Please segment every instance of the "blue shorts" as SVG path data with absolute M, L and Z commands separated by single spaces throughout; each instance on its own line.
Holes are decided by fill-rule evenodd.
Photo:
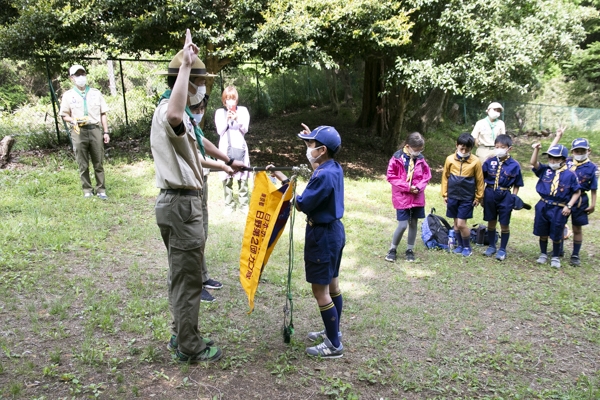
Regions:
M 563 238 L 563 233 L 568 217 L 562 215 L 563 207 L 556 205 L 550 205 L 541 200 L 535 206 L 534 228 L 533 233 L 536 236 L 549 236 L 552 241 L 561 241 Z
M 588 215 L 585 211 L 589 206 L 589 199 L 587 194 L 580 196 L 580 199 L 572 209 L 571 217 L 572 225 L 577 226 L 583 226 L 589 224 L 589 220 Z
M 407 209 L 396 210 L 396 217 L 398 221 L 406 221 L 412 219 L 421 219 L 425 218 L 425 211 L 424 207 L 415 207 Z
M 457 218 L 466 220 L 473 217 L 473 210 L 474 208 L 472 200 L 458 200 L 447 198 L 447 209 L 446 216 L 449 218 Z
M 328 285 L 331 283 L 332 279 L 338 277 L 343 249 L 345 245 L 345 232 L 343 224 L 338 220 L 328 224 L 315 224 L 312 226 L 307 224 L 306 228 L 304 253 L 306 281 L 313 284 Z
M 483 217 L 484 221 L 491 221 L 498 220 L 502 226 L 509 226 L 514 203 L 514 198 L 509 190 L 496 190 L 486 187 L 484 194 L 483 205 Z

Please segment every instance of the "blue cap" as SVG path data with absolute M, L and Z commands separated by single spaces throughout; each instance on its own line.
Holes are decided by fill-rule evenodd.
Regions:
M 301 133 L 297 136 L 304 140 L 314 140 L 318 141 L 327 147 L 327 148 L 335 153 L 338 151 L 341 144 L 341 138 L 339 134 L 336 129 L 330 126 L 319 126 L 310 133 L 305 135 Z
M 574 140 L 573 139 L 571 146 L 571 150 L 577 149 L 580 148 L 588 149 L 590 148 L 588 140 L 583 138 L 578 138 Z
M 543 153 L 553 157 L 562 157 L 567 158 L 568 156 L 568 151 L 566 147 L 562 145 L 555 145 L 551 147 L 547 150 L 547 151 Z

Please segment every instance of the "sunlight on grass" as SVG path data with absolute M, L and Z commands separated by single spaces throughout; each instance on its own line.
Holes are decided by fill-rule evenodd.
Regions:
M 407 277 L 418 278 L 432 277 L 438 274 L 435 271 L 427 270 L 419 268 L 406 266 L 403 269 Z

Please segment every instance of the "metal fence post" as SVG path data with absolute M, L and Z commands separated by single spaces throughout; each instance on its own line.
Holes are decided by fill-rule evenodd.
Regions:
M 119 60 L 119 64 L 120 70 L 123 98 L 125 115 L 126 125 L 129 125 L 126 98 L 126 88 L 125 88 L 123 72 L 122 66 L 122 62 L 123 61 Z
M 539 129 L 541 132 L 542 128 L 542 105 L 540 105 L 539 108 Z
M 49 67 L 48 57 L 45 57 L 45 61 L 48 80 L 49 90 L 52 104 L 55 123 L 55 127 L 57 136 L 57 142 L 60 143 L 60 132 L 58 122 L 58 117 L 56 109 L 56 105 L 55 101 L 59 101 L 56 98 L 52 85 L 52 82 Z
M 255 65 L 256 81 L 257 99 L 257 112 L 259 112 L 260 108 L 260 90 L 259 85 L 258 66 L 258 61 Z
M 467 124 L 467 120 L 466 103 L 466 97 L 463 97 L 463 107 L 464 121 L 465 126 Z

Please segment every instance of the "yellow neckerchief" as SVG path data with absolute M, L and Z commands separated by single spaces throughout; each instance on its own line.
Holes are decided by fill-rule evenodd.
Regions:
M 565 164 L 555 172 L 555 175 L 552 182 L 550 190 L 550 195 L 555 195 L 558 189 L 559 179 L 560 175 L 563 171 L 567 169 L 566 164 Z
M 415 166 L 415 161 L 414 159 L 408 151 L 406 145 L 403 149 L 403 153 L 407 155 L 409 158 L 409 164 L 407 172 L 407 176 L 406 181 L 410 184 L 412 184 L 412 180 L 414 172 Z
M 496 171 L 496 175 L 494 187 L 494 190 L 498 188 L 499 184 L 499 180 L 500 176 L 501 168 L 504 162 L 508 160 L 511 157 L 508 154 L 504 160 L 501 160 L 498 156 L 497 158 L 499 163 Z
M 589 158 L 587 158 L 583 161 L 578 161 L 574 159 L 572 160 L 572 164 L 570 168 L 571 171 L 575 172 L 578 167 L 590 161 Z

